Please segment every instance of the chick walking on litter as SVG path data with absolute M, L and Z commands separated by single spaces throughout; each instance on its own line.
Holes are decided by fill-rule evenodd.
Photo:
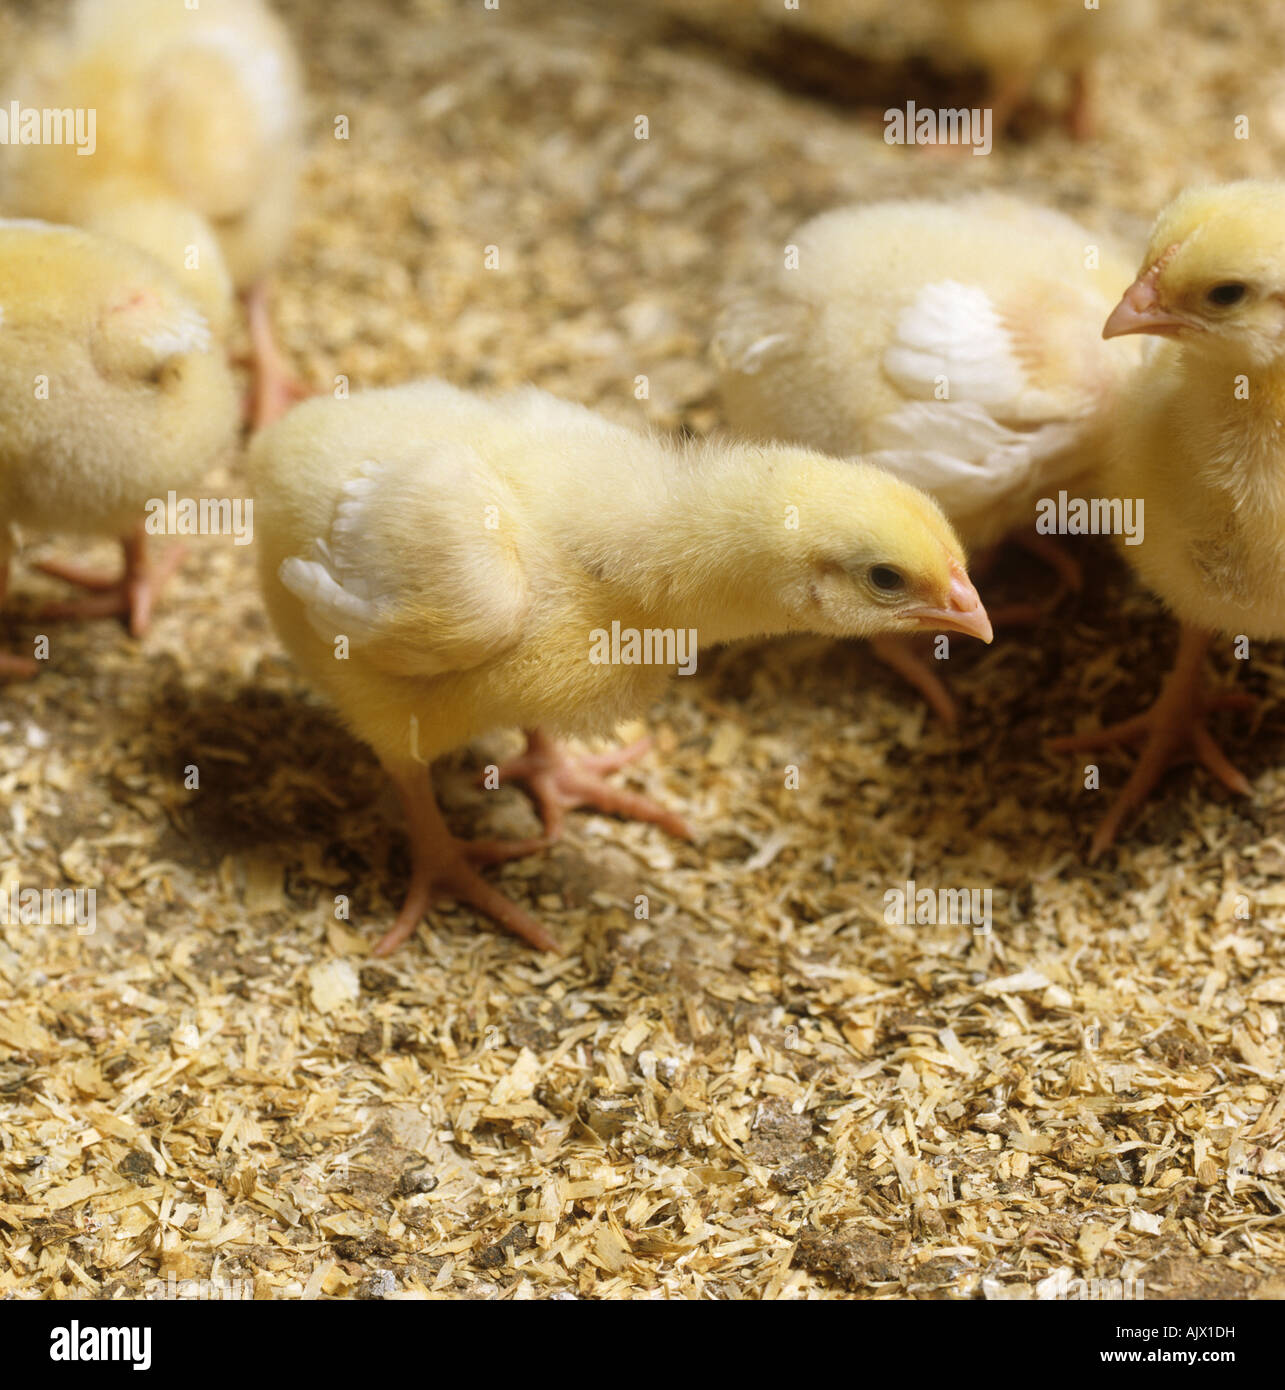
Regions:
M 65 30 L 36 42 L 16 61 L 14 79 L 21 103 L 31 107 L 78 109 L 94 112 L 93 150 L 73 144 L 13 144 L 0 150 L 3 206 L 11 212 L 110 233 L 141 246 L 167 265 L 222 339 L 232 321 L 231 286 L 245 294 L 254 368 L 252 419 L 257 427 L 277 417 L 301 394 L 274 342 L 264 279 L 283 250 L 293 222 L 295 185 L 302 156 L 302 83 L 287 29 L 261 0 L 226 0 L 189 7 L 180 0 L 78 0 Z
M 986 193 L 952 203 L 908 201 L 838 209 L 811 220 L 787 239 L 797 256 L 775 270 L 768 282 L 738 292 L 721 317 L 713 342 L 729 426 L 744 437 L 786 440 L 837 455 L 862 455 L 935 496 L 973 555 L 1014 534 L 1056 566 L 1065 584 L 1079 587 L 1078 565 L 1033 533 L 1037 500 L 1082 476 L 1101 452 L 1104 421 L 1139 352 L 1113 353 L 1099 341 L 1102 319 L 1131 277 L 1130 263 L 1116 248 L 1063 215 L 1006 195 Z M 946 723 L 954 723 L 954 703 L 941 680 L 902 637 L 877 639 L 875 653 L 917 687 Z
M 53 605 L 47 616 L 125 615 L 135 636 L 146 630 L 160 577 L 148 568 L 143 525 L 148 502 L 199 479 L 235 442 L 239 420 L 234 381 L 202 315 L 178 290 L 166 268 L 132 246 L 76 229 L 24 221 L 0 221 L 0 495 L 4 526 L 0 541 L 0 596 L 11 556 L 11 523 L 46 531 L 118 537 L 124 545 L 126 568 L 120 580 L 88 576 L 74 566 L 48 563 L 39 567 L 99 591 L 80 603 Z M 24 673 L 26 665 L 20 657 L 10 673 Z
M 435 380 L 300 406 L 254 441 L 249 460 L 257 491 L 261 577 L 273 623 L 297 662 L 376 752 L 399 791 L 409 824 L 413 870 L 406 902 L 376 951 L 387 954 L 408 937 L 439 893 L 470 903 L 537 948 L 557 949 L 543 925 L 488 885 L 473 867 L 543 848 L 559 828 L 555 813 L 545 809 L 545 840 L 468 844 L 451 837 L 434 797 L 428 765 L 434 758 L 493 728 L 517 725 L 539 731 L 524 773 L 558 773 L 544 790 L 656 821 L 648 808 L 597 798 L 593 779 L 613 763 L 569 770 L 547 734 L 599 734 L 649 706 L 673 671 L 665 664 L 612 659 L 603 633 L 694 630 L 700 646 L 771 633 L 812 632 L 847 636 L 953 629 L 990 641 L 991 630 L 953 531 L 932 500 L 883 471 L 790 447 L 678 445 L 633 431 L 533 388 L 489 402 Z
M 1061 0 L 938 0 L 948 25 L 949 35 L 962 53 L 986 69 L 991 85 L 989 102 L 996 134 L 1002 134 L 1047 71 L 1065 73 L 1069 86 L 1064 119 L 1068 133 L 1081 141 L 1095 135 L 1097 127 L 1096 72 L 1099 59 L 1110 51 L 1127 51 L 1131 45 L 1143 43 L 1156 14 L 1153 0 L 1109 0 L 1103 4 Z
M 1285 261 L 1281 248 L 1285 214 L 1285 183 L 1249 181 L 1187 190 L 1161 212 L 1138 274 L 1105 324 L 1104 337 L 1143 333 L 1166 338 L 1131 384 L 1117 420 L 1102 483 L 1112 496 L 1142 499 L 1147 523 L 1143 544 L 1121 548 L 1144 582 L 1182 622 L 1176 663 L 1155 703 L 1146 713 L 1109 728 L 1056 740 L 1053 748 L 1072 751 L 1140 741 L 1142 749 L 1132 774 L 1093 837 L 1091 858 L 1111 845 L 1126 817 L 1145 800 L 1175 758 L 1192 756 L 1231 791 L 1247 795 L 1251 784 L 1220 750 L 1203 721 L 1211 709 L 1250 707 L 1254 702 L 1241 693 L 1209 697 L 1203 691 L 1203 658 L 1215 632 L 1265 641 L 1285 637 L 1285 447 L 1280 430 L 1285 413 Z

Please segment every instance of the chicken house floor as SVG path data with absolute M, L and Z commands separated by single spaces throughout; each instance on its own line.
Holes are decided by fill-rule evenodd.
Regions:
M 0 925 L 0 1297 L 136 1298 L 198 1280 L 258 1297 L 1028 1298 L 1071 1278 L 1143 1279 L 1147 1298 L 1285 1296 L 1285 963 L 1285 721 L 1280 650 L 1217 654 L 1220 677 L 1263 697 L 1256 715 L 1218 715 L 1215 728 L 1255 789 L 1235 802 L 1190 768 L 1174 771 L 1110 857 L 1088 868 L 1087 839 L 1129 766 L 1123 754 L 1102 759 L 1102 791 L 1083 791 L 1083 760 L 1043 752 L 1045 738 L 1142 709 L 1160 685 L 1175 630 L 1102 544 L 1086 541 L 1087 590 L 985 651 L 958 643 L 949 676 L 964 714 L 952 736 L 861 647 L 804 639 L 714 653 L 651 714 L 658 747 L 628 779 L 691 818 L 697 842 L 578 811 L 553 851 L 488 872 L 560 936 L 566 958 L 544 958 L 449 905 L 388 961 L 368 955 L 398 905 L 409 867 L 398 809 L 370 753 L 343 732 L 281 656 L 256 594 L 253 547 L 200 539 L 144 643 L 107 621 L 54 628 L 48 670 L 0 690 L 0 886 L 94 888 L 95 929 Z M 731 0 L 683 5 L 683 22 L 649 5 L 401 3 L 314 7 L 284 6 L 308 65 L 314 127 L 297 234 L 273 291 L 283 345 L 316 390 L 344 374 L 355 389 L 434 373 L 473 388 L 535 383 L 623 420 L 704 433 L 721 426 L 705 344 L 724 280 L 777 256 L 798 221 L 843 201 L 994 186 L 1019 190 L 1135 240 L 1170 194 L 1195 178 L 1271 174 L 1285 166 L 1285 10 L 1264 0 L 1219 10 L 1175 0 L 1147 47 L 1104 65 L 1099 139 L 1077 146 L 1037 110 L 987 158 L 943 158 L 882 142 L 884 89 L 926 101 L 937 88 L 887 37 L 923 19 L 916 4 L 812 5 L 787 43 L 768 17 L 730 24 Z M 474 771 L 517 738 L 504 734 L 453 760 L 439 774 L 449 818 L 463 833 L 534 834 L 537 820 L 520 792 L 477 790 Z M 991 927 L 885 922 L 885 894 L 906 884 L 989 891 Z M 53 585 L 18 563 L 2 636 L 26 646 Z M 1036 562 L 1012 557 L 982 587 L 996 598 L 1050 585 Z M 938 90 L 981 97 L 966 73 Z M 848 55 L 872 33 L 889 51 Z M 236 472 L 206 492 L 243 493 Z

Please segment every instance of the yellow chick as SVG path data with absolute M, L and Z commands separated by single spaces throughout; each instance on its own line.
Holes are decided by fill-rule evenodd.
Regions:
M 436 380 L 302 405 L 253 441 L 249 461 L 257 492 L 262 584 L 276 628 L 303 672 L 331 698 L 350 727 L 373 747 L 399 791 L 409 823 L 413 870 L 406 902 L 376 951 L 386 954 L 411 935 L 436 893 L 470 903 L 536 947 L 557 949 L 545 927 L 485 883 L 473 867 L 547 845 L 567 804 L 590 804 L 665 824 L 677 819 L 639 797 L 626 799 L 601 780 L 603 761 L 576 763 L 541 732 L 516 770 L 541 802 L 547 838 L 511 844 L 467 844 L 451 838 L 434 798 L 428 766 L 435 757 L 488 730 L 508 726 L 578 735 L 600 733 L 651 704 L 674 669 L 695 670 L 699 648 L 753 635 L 804 631 L 852 636 L 951 628 L 990 641 L 991 630 L 953 531 L 931 499 L 880 470 L 795 449 L 678 444 L 638 433 L 533 388 L 488 401 Z
M 9 212 L 106 231 L 137 243 L 172 269 L 219 334 L 231 320 L 230 286 L 246 293 L 255 369 L 254 420 L 259 424 L 281 413 L 298 393 L 273 339 L 264 289 L 264 278 L 284 249 L 292 224 L 295 191 L 302 154 L 302 83 L 299 65 L 285 27 L 261 0 L 206 0 L 191 8 L 177 0 L 78 0 L 66 30 L 24 53 L 14 79 L 19 108 L 54 108 L 93 113 L 93 126 L 76 131 L 84 140 L 8 145 L 0 197 Z
M 1070 485 L 1090 467 L 1101 447 L 1103 422 L 1137 353 L 1113 354 L 1100 340 L 1100 323 L 1131 276 L 1131 264 L 1112 244 L 1062 214 L 1004 194 L 986 193 L 952 203 L 912 200 L 843 208 L 817 216 L 789 236 L 785 258 L 766 283 L 739 294 L 722 314 L 713 342 L 728 426 L 746 438 L 789 440 L 837 456 L 860 454 L 934 495 L 972 555 L 1013 533 L 1056 566 L 1068 585 L 1079 587 L 1078 566 L 1033 531 L 1038 500 Z M 954 705 L 942 682 L 902 639 L 887 637 L 874 644 L 877 655 L 917 686 L 947 723 L 954 721 Z
M 165 197 L 133 197 L 123 190 L 118 197 L 94 203 L 77 225 L 131 244 L 148 253 L 171 271 L 183 292 L 202 313 L 217 341 L 225 344 L 233 328 L 235 289 L 214 231 L 200 214 L 176 199 Z
M 145 630 L 160 577 L 148 570 L 144 540 L 147 503 L 198 479 L 237 438 L 238 408 L 233 378 L 200 312 L 182 295 L 166 269 L 132 246 L 83 231 L 31 221 L 0 220 L 0 493 L 4 524 L 0 539 L 0 595 L 12 550 L 11 524 L 49 531 L 120 537 L 125 549 L 124 578 L 108 581 L 68 565 L 46 564 L 40 568 L 98 591 L 81 603 L 50 608 L 49 616 L 126 614 L 136 636 Z M 30 664 L 13 657 L 9 673 L 30 673 Z
M 1118 51 L 1143 38 L 1155 17 L 1154 0 L 1102 0 L 1090 9 L 1080 0 L 939 0 L 950 36 L 963 56 L 985 69 L 990 79 L 992 119 L 995 132 L 1003 132 L 1030 96 L 1043 72 L 1053 71 L 1067 75 L 1070 94 L 1065 114 L 1065 126 L 1075 139 L 1088 139 L 1095 133 L 1095 68 L 1098 56 L 1113 49 Z
M 1285 299 L 1285 182 L 1247 181 L 1186 190 L 1159 215 L 1139 273 L 1105 323 L 1104 338 L 1146 333 L 1166 339 L 1133 380 L 1122 403 L 1103 479 L 1106 491 L 1121 499 L 1138 499 L 1145 522 L 1142 544 L 1120 547 L 1141 578 L 1182 621 L 1177 661 L 1155 705 L 1142 715 L 1106 730 L 1055 741 L 1058 749 L 1094 748 L 1142 740 L 1143 748 L 1131 777 L 1095 835 L 1090 853 L 1095 858 L 1111 844 L 1126 816 L 1144 801 L 1170 762 L 1186 751 L 1235 793 L 1249 793 L 1249 783 L 1219 749 L 1203 723 L 1209 709 L 1252 706 L 1248 697 L 1231 694 L 1209 700 L 1202 693 L 1203 654 L 1215 632 L 1266 640 L 1285 636 Z

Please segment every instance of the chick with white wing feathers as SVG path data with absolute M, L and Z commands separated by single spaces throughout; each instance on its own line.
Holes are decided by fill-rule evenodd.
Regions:
M 13 213 L 109 232 L 135 242 L 169 266 L 220 335 L 231 320 L 230 287 L 246 293 L 255 370 L 253 416 L 257 425 L 277 416 L 300 394 L 273 339 L 267 307 L 264 278 L 283 250 L 292 225 L 295 187 L 302 158 L 302 84 L 299 65 L 285 28 L 262 0 L 206 0 L 191 8 L 176 0 L 79 0 L 64 31 L 34 41 L 29 51 L 16 56 L 12 90 L 21 106 L 93 110 L 95 147 L 87 158 L 72 144 L 12 144 L 0 149 L 0 204 Z
M 797 251 L 797 265 L 782 265 L 765 284 L 738 293 L 722 314 L 713 341 L 728 426 L 744 438 L 787 440 L 836 455 L 862 455 L 935 496 L 971 554 L 1015 532 L 1032 544 L 1037 502 L 1087 472 L 1101 447 L 1103 422 L 1139 352 L 1114 354 L 1100 342 L 1101 320 L 1130 278 L 1129 262 L 1112 245 L 1062 214 L 1004 194 L 984 193 L 953 203 L 911 200 L 844 208 L 814 217 L 787 240 Z M 939 677 L 901 640 L 887 637 L 876 644 L 877 654 L 914 683 L 948 724 L 954 721 L 954 704 Z M 1049 545 L 1039 548 L 1071 586 L 1078 585 L 1078 569 Z
M 264 593 L 277 630 L 304 673 L 330 697 L 353 730 L 373 747 L 400 792 L 410 826 L 413 872 L 406 904 L 376 950 L 385 954 L 411 934 L 437 893 L 469 902 L 533 945 L 556 948 L 545 928 L 483 881 L 473 865 L 527 853 L 553 839 L 566 804 L 587 804 L 682 828 L 672 815 L 638 797 L 624 798 L 599 778 L 605 764 L 575 765 L 540 731 L 520 769 L 543 806 L 546 840 L 513 844 L 465 844 L 450 836 L 435 801 L 427 764 L 474 736 L 505 725 L 572 734 L 599 734 L 647 707 L 673 672 L 668 665 L 609 660 L 601 644 L 605 631 L 695 630 L 704 647 L 752 635 L 803 631 L 858 636 L 949 627 L 989 641 L 990 627 L 952 530 L 932 500 L 882 471 L 793 448 L 678 444 L 635 432 L 533 388 L 488 401 L 435 380 L 336 400 L 308 402 L 257 438 L 251 448 Z
M 1236 692 L 1209 698 L 1203 693 L 1203 658 L 1214 633 L 1266 640 L 1285 637 L 1285 244 L 1285 182 L 1248 181 L 1188 189 L 1159 214 L 1138 274 L 1106 321 L 1103 337 L 1144 334 L 1166 339 L 1132 381 L 1120 409 L 1103 473 L 1104 486 L 1115 497 L 1142 499 L 1147 519 L 1143 544 L 1121 548 L 1144 582 L 1182 621 L 1177 660 L 1155 704 L 1146 713 L 1111 728 L 1054 741 L 1064 751 L 1140 741 L 1141 753 L 1130 778 L 1095 834 L 1090 855 L 1095 858 L 1111 845 L 1125 818 L 1145 800 L 1173 760 L 1192 756 L 1231 791 L 1247 795 L 1251 786 L 1220 750 L 1203 722 L 1211 708 L 1244 708 L 1254 702 Z
M 74 567 L 47 563 L 40 568 L 97 589 L 89 604 L 55 605 L 48 616 L 125 614 L 136 636 L 146 629 L 159 579 L 147 566 L 143 525 L 148 501 L 189 485 L 234 447 L 238 423 L 235 384 L 203 316 L 179 291 L 169 271 L 133 246 L 77 229 L 29 221 L 0 221 L 0 598 L 5 588 L 12 545 L 10 526 L 122 538 L 126 564 L 122 579 L 90 579 Z M 28 674 L 31 666 L 21 658 L 7 658 L 1 670 Z

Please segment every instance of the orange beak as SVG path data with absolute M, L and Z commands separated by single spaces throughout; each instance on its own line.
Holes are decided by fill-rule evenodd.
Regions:
M 1180 317 L 1166 310 L 1160 305 L 1156 285 L 1161 267 L 1158 263 L 1142 273 L 1125 292 L 1121 300 L 1108 317 L 1102 331 L 1103 339 L 1137 333 L 1172 336 L 1185 329 L 1197 329 L 1201 326 L 1194 321 Z
M 975 637 L 988 645 L 993 639 L 993 628 L 978 593 L 962 567 L 952 560 L 951 567 L 951 581 L 948 591 L 946 607 L 940 609 L 926 608 L 911 610 L 907 615 L 923 629 L 934 631 L 949 629 Z

